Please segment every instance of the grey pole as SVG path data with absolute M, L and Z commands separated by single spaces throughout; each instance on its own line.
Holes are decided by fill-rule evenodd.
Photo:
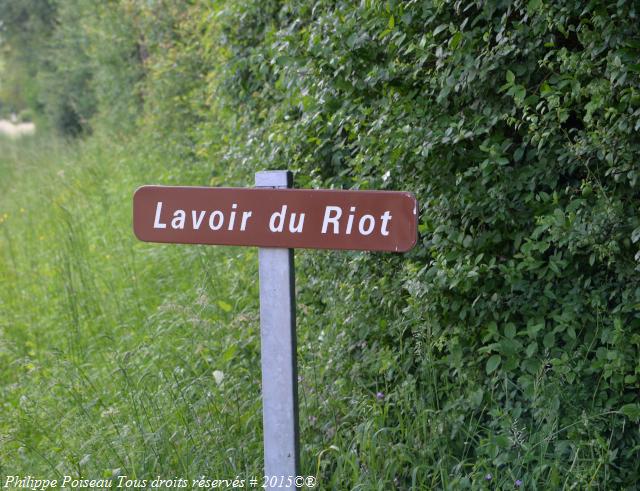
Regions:
M 260 319 L 261 339 L 262 385 L 264 441 L 265 475 L 267 479 L 268 489 L 297 489 L 293 481 L 299 474 L 299 435 L 296 348 L 294 249 L 276 248 L 259 248 Z M 262 171 L 255 174 L 255 187 L 284 188 L 292 188 L 292 173 L 288 171 Z

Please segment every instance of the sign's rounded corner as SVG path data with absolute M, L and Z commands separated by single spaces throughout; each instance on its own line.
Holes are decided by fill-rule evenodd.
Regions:
M 416 233 L 413 238 L 413 240 L 406 250 L 402 251 L 403 252 L 407 252 L 413 249 L 417 245 L 418 241 L 418 234 Z
M 135 237 L 139 240 L 144 242 L 148 242 L 147 240 L 140 235 L 136 227 L 135 221 L 132 225 L 132 230 Z
M 144 191 L 144 190 L 152 187 L 154 186 L 146 185 L 141 185 L 137 187 L 134 192 L 133 195 L 134 200 L 139 193 Z

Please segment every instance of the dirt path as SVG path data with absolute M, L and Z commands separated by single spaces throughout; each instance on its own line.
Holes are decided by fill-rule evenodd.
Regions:
M 18 138 L 24 135 L 30 135 L 35 134 L 36 128 L 34 123 L 19 123 L 15 124 L 10 121 L 6 120 L 0 120 L 0 135 L 8 136 L 8 137 L 13 139 Z

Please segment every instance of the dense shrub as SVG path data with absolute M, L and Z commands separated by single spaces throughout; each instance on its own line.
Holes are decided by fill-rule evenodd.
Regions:
M 304 253 L 303 323 L 311 332 L 321 323 L 330 336 L 314 337 L 313 349 L 329 355 L 326 379 L 337 381 L 325 389 L 331 401 L 352 400 L 386 387 L 390 407 L 385 417 L 392 435 L 383 441 L 407 455 L 404 465 L 396 460 L 374 467 L 374 456 L 357 445 L 359 428 L 371 417 L 362 401 L 357 411 L 347 403 L 327 403 L 325 416 L 343 421 L 335 438 L 348 443 L 359 472 L 348 486 L 386 476 L 403 488 L 418 476 L 421 482 L 480 485 L 488 472 L 511 485 L 518 477 L 533 486 L 598 485 L 608 489 L 634 485 L 639 476 L 638 398 L 640 337 L 638 263 L 640 220 L 637 216 L 640 109 L 640 42 L 637 4 L 633 2 L 530 2 L 233 2 L 219 14 L 228 60 L 218 94 L 247 116 L 245 141 L 234 150 L 238 162 L 249 162 L 256 168 L 294 168 L 302 186 L 414 190 L 421 204 L 420 245 L 409 255 Z M 400 423 L 409 421 L 412 429 L 428 427 L 420 446 Z M 337 470 L 348 480 L 336 460 L 326 465 L 326 476 Z
M 136 3 L 127 1 L 106 3 L 89 0 L 70 2 L 31 1 L 5 0 L 0 6 L 0 43 L 6 63 L 0 74 L 4 87 L 0 94 L 0 98 L 15 111 L 28 108 L 45 114 L 52 125 L 65 135 L 77 135 L 90 130 L 93 117 L 99 110 L 104 123 L 121 128 L 134 121 L 141 106 L 140 82 L 142 78 L 144 60 L 146 56 L 144 43 L 139 29 Z
M 28 107 L 39 108 L 38 96 L 36 79 L 41 61 L 39 54 L 45 46 L 54 27 L 55 5 L 47 0 L 26 0 L 20 1 L 6 0 L 0 3 L 0 106 L 5 106 L 3 113 L 15 113 Z

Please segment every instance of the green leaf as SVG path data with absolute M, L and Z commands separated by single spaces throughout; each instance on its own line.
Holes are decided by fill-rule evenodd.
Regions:
M 537 352 L 538 348 L 537 342 L 533 341 L 534 342 L 530 343 L 526 349 L 526 356 L 529 358 L 535 354 Z
M 471 403 L 475 407 L 479 407 L 481 404 L 483 399 L 484 393 L 483 389 L 482 388 L 478 388 L 477 390 L 471 393 L 469 398 Z
M 226 312 L 230 312 L 232 310 L 232 306 L 228 303 L 222 300 L 218 300 L 217 303 L 217 304 L 222 310 Z
M 389 18 L 388 27 L 389 29 L 393 29 L 395 26 L 395 20 L 393 15 Z
M 448 24 L 441 24 L 434 29 L 433 34 L 434 37 L 444 30 L 448 27 Z
M 527 334 L 532 338 L 536 337 L 537 333 L 542 330 L 545 326 L 545 322 L 543 321 L 541 322 L 536 324 L 532 324 L 527 327 Z
M 514 74 L 511 70 L 507 70 L 506 75 L 506 79 L 507 81 L 510 85 L 514 83 L 515 79 L 515 75 Z
M 221 357 L 224 362 L 227 362 L 231 360 L 234 356 L 237 350 L 237 345 L 232 344 L 223 352 L 222 357 Z
M 555 336 L 554 332 L 549 332 L 544 336 L 543 340 L 543 344 L 545 348 L 551 348 L 555 343 Z
M 539 10 L 542 5 L 542 0 L 530 0 L 527 5 L 527 10 L 529 14 L 533 14 L 538 10 Z
M 524 154 L 524 148 L 520 147 L 516 149 L 514 153 L 514 160 L 517 162 L 519 162 L 522 158 Z
M 514 324 L 512 323 L 508 323 L 505 327 L 505 336 L 510 339 L 514 339 L 516 335 L 516 328 Z
M 501 356 L 496 354 L 496 355 L 491 356 L 488 360 L 486 366 L 486 372 L 488 375 L 494 372 L 500 364 L 501 362 Z
M 622 413 L 634 422 L 640 421 L 640 405 L 636 403 L 634 404 L 627 404 L 621 407 L 620 410 Z
M 462 39 L 462 33 L 460 32 L 456 32 L 456 34 L 450 39 L 449 43 L 449 47 L 454 50 L 458 47 Z

